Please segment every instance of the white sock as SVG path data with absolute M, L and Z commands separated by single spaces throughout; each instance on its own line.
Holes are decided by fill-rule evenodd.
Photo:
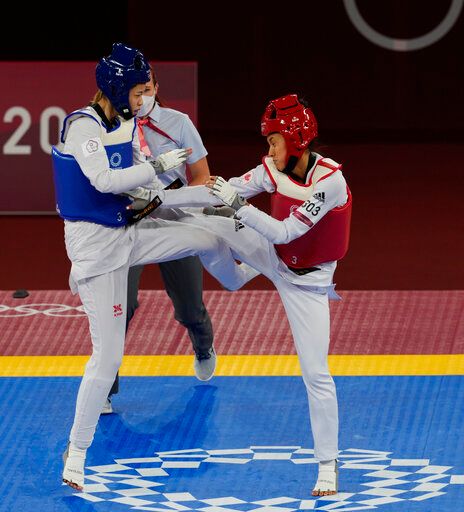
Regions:
M 239 266 L 246 272 L 247 278 L 247 282 L 251 280 L 261 274 L 261 272 L 259 271 L 247 264 L 242 262 Z

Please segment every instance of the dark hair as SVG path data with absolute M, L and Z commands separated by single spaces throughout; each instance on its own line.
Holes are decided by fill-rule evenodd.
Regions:
M 311 150 L 309 151 L 311 152 L 315 152 L 321 155 L 322 156 L 326 156 L 321 152 L 324 151 L 329 147 L 326 144 L 322 143 L 319 139 L 319 137 L 317 137 L 311 141 L 307 149 Z
M 316 138 L 312 140 L 308 146 L 308 148 L 311 152 L 315 152 L 321 155 L 321 156 L 325 156 L 320 152 L 323 150 L 327 149 L 327 145 L 322 142 L 321 141 L 318 136 Z M 298 100 L 305 108 L 309 108 L 313 110 L 309 103 L 306 99 L 305 96 L 302 96 L 298 95 Z
M 159 83 L 158 82 L 153 66 L 150 64 L 149 66 L 152 74 L 154 86 L 155 86 Z M 155 101 L 162 107 L 167 107 L 167 104 L 160 98 L 158 94 L 156 94 L 155 97 Z
M 298 100 L 301 105 L 302 105 L 306 108 L 311 108 L 309 104 L 309 103 L 304 96 L 299 96 L 298 94 Z

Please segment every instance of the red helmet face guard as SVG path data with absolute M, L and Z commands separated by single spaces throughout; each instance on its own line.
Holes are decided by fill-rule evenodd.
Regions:
M 287 150 L 287 156 L 286 165 L 291 156 L 295 157 L 299 159 L 307 148 L 312 140 L 317 136 L 317 121 L 311 109 L 306 107 L 299 102 L 296 94 L 290 94 L 271 101 L 266 108 L 261 121 L 261 132 L 264 137 L 276 132 L 281 134 L 285 139 Z

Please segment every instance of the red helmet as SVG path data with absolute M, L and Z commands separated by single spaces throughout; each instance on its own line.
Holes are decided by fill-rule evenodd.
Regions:
M 261 121 L 261 132 L 263 136 L 267 136 L 272 133 L 278 132 L 284 137 L 287 148 L 287 161 L 292 156 L 299 159 L 312 140 L 317 136 L 317 121 L 311 109 L 305 106 L 300 103 L 296 94 L 290 94 L 271 101 L 266 108 Z

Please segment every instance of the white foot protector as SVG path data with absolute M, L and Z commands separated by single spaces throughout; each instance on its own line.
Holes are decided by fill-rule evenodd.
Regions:
M 240 262 L 240 267 L 244 270 L 247 276 L 247 282 L 253 279 L 262 273 L 259 271 L 247 264 L 242 262 L 241 264 Z
M 235 291 L 242 287 L 243 286 L 256 277 L 262 273 L 249 265 L 243 262 L 238 265 L 239 269 L 243 276 L 243 280 L 239 287 L 231 289 L 229 290 L 231 291 Z
M 64 483 L 65 483 L 74 489 L 82 491 L 84 487 L 84 470 L 86 454 L 86 450 L 72 447 L 69 443 L 67 448 L 63 455 L 64 467 L 62 477 Z
M 319 463 L 319 469 L 318 478 L 312 492 L 312 496 L 324 496 L 333 495 L 338 492 L 338 463 L 337 459 L 332 461 L 322 462 Z
M 239 281 L 232 285 L 227 287 L 223 285 L 223 288 L 228 291 L 236 291 L 241 288 L 251 280 L 261 274 L 261 272 L 255 269 L 249 265 L 244 262 L 237 264 L 237 272 L 240 274 Z

